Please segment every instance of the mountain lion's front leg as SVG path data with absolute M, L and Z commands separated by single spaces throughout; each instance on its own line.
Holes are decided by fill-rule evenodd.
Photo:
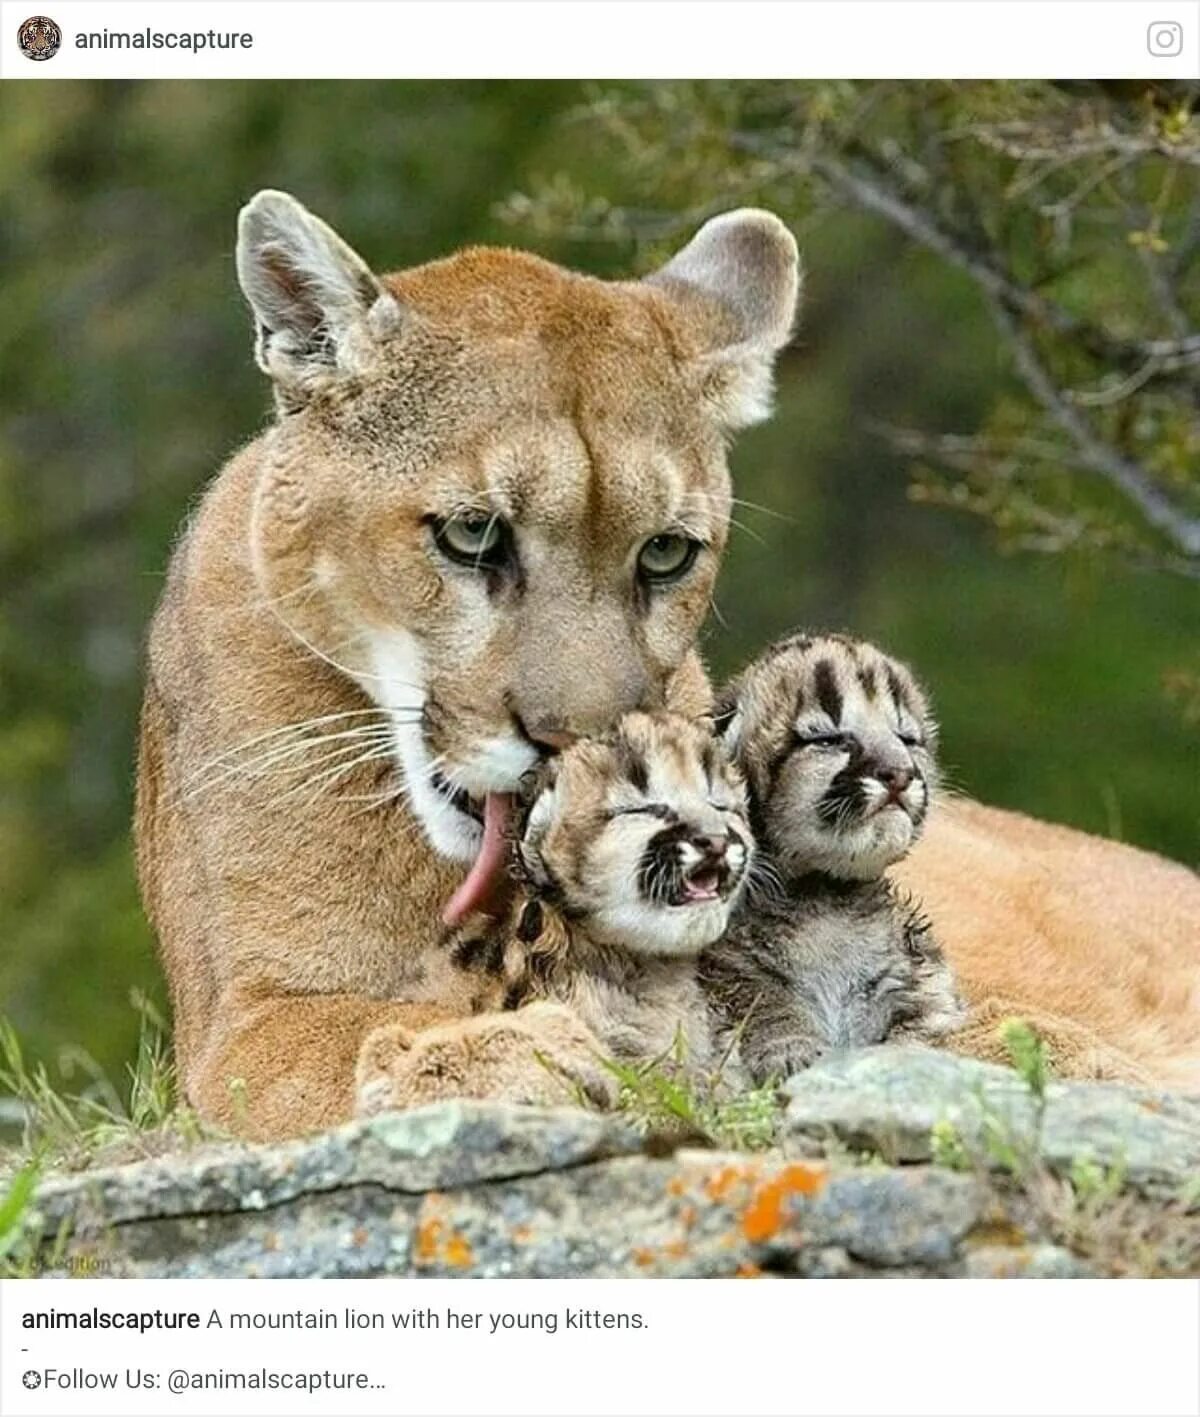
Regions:
M 935 1041 L 936 1046 L 984 1061 L 1008 1065 L 1012 1060 L 1003 1036 L 1005 1021 L 1019 1019 L 1035 1031 L 1041 1039 L 1053 1076 L 1096 1081 L 1108 1081 L 1147 1086 L 1153 1085 L 1153 1076 L 1134 1060 L 1108 1044 L 1091 1030 L 1067 1018 L 1023 1006 L 1010 999 L 992 997 L 974 1006 L 963 1028 Z
M 356 1065 L 365 1040 L 374 1030 L 397 1025 L 416 1031 L 452 1017 L 451 1012 L 435 1004 L 406 1004 L 345 994 L 311 995 L 277 993 L 264 989 L 232 989 L 216 1001 L 205 1047 L 190 1059 L 185 1051 L 180 1057 L 187 1099 L 204 1118 L 246 1139 L 264 1141 L 288 1138 L 344 1123 L 354 1115 Z
M 558 1005 L 541 1004 L 510 1013 L 458 1018 L 440 1005 L 373 1000 L 349 995 L 289 995 L 232 990 L 220 1002 L 208 1046 L 185 1080 L 188 1099 L 204 1117 L 250 1140 L 275 1140 L 340 1124 L 357 1115 L 453 1097 L 487 1098 L 543 1104 L 572 1101 L 580 1093 L 603 1104 L 612 1100 L 614 1087 L 599 1061 L 600 1044 L 570 1011 Z
M 359 1115 L 451 1098 L 495 1099 L 529 1104 L 552 1105 L 587 1100 L 606 1107 L 615 1101 L 616 1083 L 601 1061 L 602 1045 L 570 1009 L 554 1002 L 539 1002 L 514 1011 L 485 1014 L 416 1032 L 402 1024 L 388 1024 L 370 1033 L 357 1062 L 355 1109 Z

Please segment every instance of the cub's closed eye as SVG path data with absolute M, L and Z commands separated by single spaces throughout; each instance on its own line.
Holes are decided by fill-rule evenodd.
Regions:
M 901 743 L 910 748 L 921 748 L 925 746 L 925 739 L 919 735 L 908 733 L 901 733 L 898 735 Z
M 803 747 L 815 747 L 833 749 L 849 749 L 853 741 L 849 735 L 839 732 L 824 732 L 804 733 L 798 730 L 794 734 L 796 745 Z
M 439 551 L 451 561 L 477 569 L 496 569 L 505 564 L 511 556 L 512 542 L 511 528 L 501 517 L 485 512 L 466 511 L 446 518 L 431 519 L 432 536 Z
M 605 815 L 609 821 L 620 817 L 644 815 L 664 819 L 671 819 L 674 815 L 671 809 L 663 803 L 643 803 L 636 805 L 609 809 Z

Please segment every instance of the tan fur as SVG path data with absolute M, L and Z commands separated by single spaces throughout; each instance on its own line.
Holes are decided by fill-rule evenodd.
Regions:
M 603 1047 L 575 1012 L 559 1003 L 538 1001 L 510 1014 L 492 1014 L 426 1030 L 417 1049 L 412 1032 L 398 1024 L 372 1032 L 362 1050 L 356 1068 L 356 1111 L 361 1115 L 439 1100 L 504 1096 L 506 1100 L 537 1105 L 553 1105 L 577 1101 L 579 1092 L 597 1105 L 611 1105 L 616 1099 L 616 1081 L 602 1063 Z
M 1018 1018 L 1035 1030 L 1044 1045 L 1052 1076 L 1150 1086 L 1154 1081 L 1153 1074 L 1126 1055 L 1106 1045 L 1090 1030 L 1066 1018 L 1000 998 L 990 998 L 972 1010 L 965 1027 L 936 1041 L 938 1046 L 984 1061 L 1010 1066 L 1013 1058 L 1003 1038 L 1003 1026 L 1008 1020 Z
M 1145 852 L 965 800 L 949 800 L 934 809 L 922 841 L 892 875 L 916 895 L 931 918 L 970 1005 L 985 1009 L 984 1021 L 1010 1014 L 1068 1020 L 1073 1042 L 1061 1051 L 1060 1069 L 1068 1076 L 1082 1058 L 1082 1075 L 1096 1075 L 1088 1054 L 1123 1057 L 1130 1071 L 1165 1086 L 1200 1092 L 1200 880 L 1194 871 Z M 976 1034 L 982 1053 L 996 1049 L 995 1032 Z

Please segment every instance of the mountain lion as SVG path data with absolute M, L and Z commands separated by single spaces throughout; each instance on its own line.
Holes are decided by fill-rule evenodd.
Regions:
M 532 1101 L 544 1096 L 546 1056 L 585 1087 L 595 1084 L 594 1037 L 558 1003 L 470 1017 L 474 981 L 441 946 L 447 929 L 490 903 L 501 885 L 514 787 L 538 760 L 638 707 L 703 713 L 711 694 L 694 648 L 726 540 L 731 496 L 725 453 L 730 433 L 768 414 L 773 359 L 790 337 L 798 289 L 797 245 L 777 217 L 750 209 L 714 217 L 663 267 L 643 280 L 606 283 L 515 250 L 477 249 L 381 278 L 328 227 L 286 194 L 263 191 L 241 213 L 236 269 L 254 317 L 256 359 L 275 387 L 276 419 L 217 476 L 178 543 L 151 634 L 140 752 L 136 833 L 140 879 L 170 985 L 185 1095 L 205 1115 L 256 1138 L 289 1135 L 349 1118 L 360 1063 L 398 1100 L 420 1098 L 410 1079 L 458 1068 L 477 1092 Z M 924 903 L 971 1000 L 996 996 L 1065 1015 L 1134 1055 L 1164 1081 L 1200 1082 L 1200 882 L 1185 868 L 1105 841 L 964 802 L 942 808 L 901 873 Z

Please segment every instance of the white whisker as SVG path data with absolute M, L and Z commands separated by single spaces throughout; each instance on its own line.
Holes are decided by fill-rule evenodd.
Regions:
M 420 687 L 397 679 L 393 676 L 375 674 L 362 670 L 355 670 L 342 663 L 316 646 L 271 606 L 272 613 L 282 627 L 303 647 L 320 660 L 355 682 L 366 680 L 393 686 L 401 682 L 405 687 L 418 688 Z
M 373 726 L 304 740 L 242 762 L 229 764 L 213 775 L 189 789 L 182 800 L 186 801 L 233 778 L 260 779 L 276 773 L 288 774 L 308 770 L 341 754 L 357 751 L 367 745 L 392 746 L 391 730 L 386 726 Z M 317 748 L 345 739 L 354 739 L 331 754 L 326 754 L 313 762 L 304 756 Z
M 266 741 L 288 734 L 298 734 L 310 727 L 345 719 L 371 715 L 384 717 L 384 710 L 374 707 L 366 709 L 338 712 L 282 725 L 266 731 L 225 750 L 193 771 L 183 785 L 229 758 Z
M 181 792 L 185 793 L 229 775 L 252 770 L 280 758 L 284 758 L 351 734 L 365 736 L 373 735 L 390 736 L 394 725 L 385 719 L 380 722 L 333 734 L 307 734 L 293 726 L 285 730 L 276 730 L 253 739 L 212 759 L 188 776 L 181 785 Z M 253 755 L 248 751 L 256 745 L 263 750 Z M 332 718 L 350 718 L 354 714 L 329 716 Z
M 236 606 L 223 614 L 219 619 L 229 619 L 239 615 L 248 615 L 261 610 L 270 610 L 279 605 L 293 601 L 302 596 L 307 600 L 319 590 L 319 584 L 314 577 L 296 588 L 277 597 L 269 597 L 253 599 L 242 605 Z
M 307 793 L 309 802 L 319 796 L 324 784 L 333 782 L 360 767 L 373 762 L 392 758 L 391 747 L 374 747 L 348 762 L 344 762 L 296 785 L 275 799 L 271 805 L 276 806 L 298 795 Z

